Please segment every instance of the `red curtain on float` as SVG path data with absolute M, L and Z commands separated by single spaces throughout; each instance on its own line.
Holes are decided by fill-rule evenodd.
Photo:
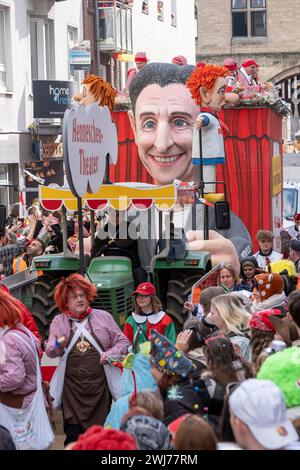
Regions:
M 217 167 L 217 179 L 226 182 L 227 195 L 232 211 L 238 215 L 244 222 L 254 242 L 254 249 L 256 249 L 255 237 L 257 230 L 262 229 L 272 230 L 272 159 L 274 155 L 274 142 L 278 142 L 281 154 L 282 128 L 281 118 L 269 108 L 232 109 L 234 110 L 224 110 L 219 117 L 224 120 L 229 129 L 229 133 L 225 138 L 226 163 Z M 221 184 L 218 190 L 222 192 Z
M 272 163 L 274 142 L 278 142 L 281 153 L 282 127 L 281 118 L 269 108 L 246 108 L 240 109 L 224 110 L 220 115 L 228 127 L 230 132 L 225 137 L 226 163 L 217 167 L 217 179 L 226 182 L 227 196 L 231 208 L 244 222 L 254 242 L 254 249 L 256 249 L 255 237 L 257 230 L 262 228 L 272 230 Z M 110 165 L 110 178 L 112 182 L 137 182 L 154 183 L 139 159 L 137 148 L 134 141 L 134 137 L 126 111 L 111 113 L 118 130 L 119 152 L 117 166 Z M 218 191 L 223 192 L 221 185 Z
M 138 182 L 153 183 L 152 179 L 141 162 L 138 156 L 138 151 L 134 141 L 134 135 L 129 120 L 128 116 L 126 111 L 112 112 L 112 118 L 116 125 L 118 133 L 119 148 L 117 165 L 110 165 L 110 180 L 113 182 Z

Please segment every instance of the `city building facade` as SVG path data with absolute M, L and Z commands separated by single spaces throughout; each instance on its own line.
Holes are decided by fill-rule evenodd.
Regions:
M 69 51 L 76 42 L 83 39 L 82 0 L 67 0 L 63 1 L 47 0 L 0 0 L 0 197 L 1 203 L 10 206 L 19 199 L 19 189 L 24 189 L 27 182 L 32 183 L 33 179 L 24 173 L 24 169 L 31 165 L 33 173 L 46 178 L 50 175 L 54 180 L 62 170 L 61 119 L 34 119 L 34 111 L 33 80 L 61 80 L 74 82 L 74 90 L 78 89 L 79 83 L 85 72 L 76 71 L 72 72 L 69 62 Z M 47 161 L 44 172 L 36 170 L 42 160 Z M 54 165 L 56 169 L 52 168 L 52 160 L 56 160 Z M 54 88 L 50 86 L 50 93 L 54 93 Z M 42 95 L 39 100 L 43 100 Z
M 149 62 L 170 62 L 174 56 L 181 55 L 185 56 L 188 63 L 195 64 L 195 36 L 196 28 L 194 14 L 194 0 L 126 0 L 120 1 L 114 0 L 110 1 L 98 0 L 96 4 L 96 44 L 99 65 L 98 73 L 110 81 L 119 89 L 123 89 L 126 82 L 126 73 L 129 68 L 134 66 L 133 57 L 136 52 L 142 51 L 146 52 Z M 92 8 L 93 0 L 88 3 Z M 85 36 L 89 35 L 85 30 Z
M 287 128 L 288 137 L 293 140 L 295 133 L 299 130 L 300 62 L 299 48 L 300 38 L 300 31 L 298 27 L 300 16 L 299 4 L 298 0 L 238 0 L 195 0 L 195 15 L 197 19 L 197 34 L 196 49 L 197 61 L 209 62 L 222 64 L 225 57 L 234 57 L 239 64 L 246 58 L 252 57 L 260 64 L 259 77 L 262 82 L 271 81 L 280 86 L 282 96 L 291 106 L 293 118 Z

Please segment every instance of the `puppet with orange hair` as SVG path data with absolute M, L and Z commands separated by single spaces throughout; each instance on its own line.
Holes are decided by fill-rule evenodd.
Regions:
M 211 64 L 201 64 L 201 66 L 196 68 L 188 79 L 186 84 L 194 100 L 200 107 L 200 113 L 197 118 L 195 124 L 193 140 L 192 160 L 194 165 L 200 165 L 200 154 L 199 129 L 202 129 L 202 161 L 204 166 L 203 171 L 204 182 L 209 181 L 211 182 L 216 180 L 216 165 L 225 162 L 225 153 L 223 135 L 223 129 L 226 125 L 218 118 L 217 114 L 226 103 L 235 104 L 238 102 L 239 96 L 233 93 L 226 93 L 227 82 L 225 77 L 228 75 L 229 71 L 224 67 Z M 205 192 L 215 191 L 215 185 L 205 185 Z
M 112 86 L 112 85 L 101 77 L 93 74 L 86 76 L 82 82 L 83 86 L 83 91 L 72 98 L 85 106 L 93 103 L 97 103 L 101 106 L 107 106 L 111 112 L 113 109 L 117 92 Z

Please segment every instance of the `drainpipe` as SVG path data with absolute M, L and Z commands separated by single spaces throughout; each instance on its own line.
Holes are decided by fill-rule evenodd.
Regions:
M 100 36 L 99 31 L 99 16 L 98 9 L 97 0 L 95 0 L 95 26 L 94 30 L 95 34 L 94 35 L 94 39 L 96 47 L 95 55 L 96 61 L 96 72 L 99 77 L 100 75 L 100 50 L 98 42 Z

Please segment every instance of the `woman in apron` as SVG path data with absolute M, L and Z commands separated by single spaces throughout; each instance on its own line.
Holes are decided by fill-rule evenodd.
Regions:
M 66 437 L 65 444 L 76 441 L 78 436 L 94 424 L 103 425 L 110 409 L 111 395 L 104 366 L 108 363 L 107 359 L 111 356 L 126 354 L 129 342 L 108 312 L 90 308 L 91 303 L 96 295 L 96 287 L 79 274 L 71 274 L 67 279 L 63 279 L 56 287 L 54 298 L 57 305 L 62 313 L 56 316 L 51 324 L 49 337 L 46 347 L 46 352 L 49 357 L 65 356 L 65 368 L 60 365 L 57 371 L 63 381 L 62 394 L 62 408 Z M 56 391 L 50 389 L 50 393 L 55 397 Z

